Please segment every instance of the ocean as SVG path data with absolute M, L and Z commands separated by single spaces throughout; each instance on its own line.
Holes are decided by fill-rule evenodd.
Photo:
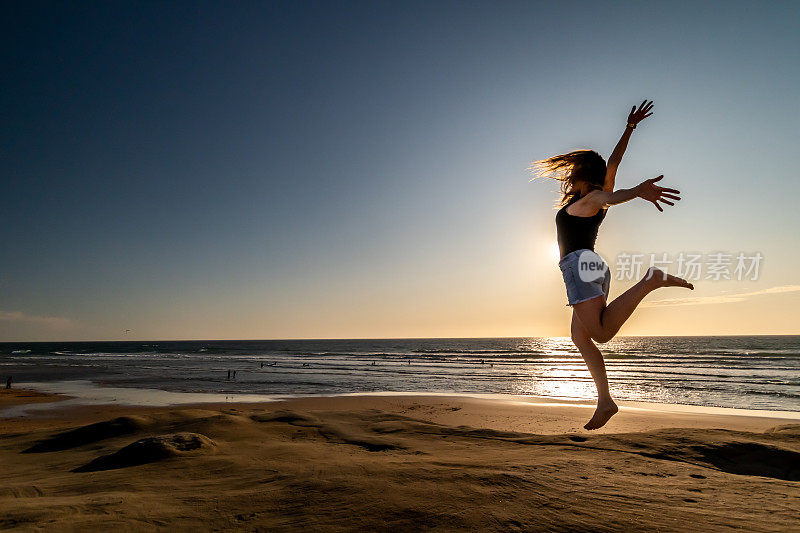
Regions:
M 513 394 L 577 400 L 594 400 L 594 385 L 580 355 L 568 338 L 483 338 L 471 339 L 290 340 L 249 341 L 145 341 L 111 342 L 0 343 L 0 379 L 12 375 L 16 384 L 82 380 L 113 387 L 159 389 L 172 392 L 266 395 L 276 397 L 378 392 Z M 800 336 L 725 336 L 717 337 L 621 337 L 602 346 L 614 398 L 621 400 L 765 410 L 800 411 Z

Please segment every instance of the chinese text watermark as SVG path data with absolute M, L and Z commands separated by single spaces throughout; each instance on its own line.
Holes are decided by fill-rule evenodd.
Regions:
M 744 281 L 756 281 L 761 271 L 761 266 L 764 256 L 759 252 L 727 252 L 699 253 L 681 252 L 677 254 L 657 253 L 632 253 L 624 252 L 617 255 L 614 265 L 615 279 L 622 281 L 627 280 L 638 280 L 645 274 L 650 267 L 655 267 L 665 272 L 690 281 L 708 280 L 713 281 L 731 280 Z

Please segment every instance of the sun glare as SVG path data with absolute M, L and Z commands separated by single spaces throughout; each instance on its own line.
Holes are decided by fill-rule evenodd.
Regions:
M 560 259 L 560 251 L 557 243 L 553 242 L 550 246 L 550 253 L 551 257 L 557 261 Z

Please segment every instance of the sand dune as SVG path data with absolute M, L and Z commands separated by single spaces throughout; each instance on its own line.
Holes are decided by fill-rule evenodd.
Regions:
M 133 434 L 145 427 L 145 421 L 142 417 L 130 416 L 126 416 L 80 427 L 56 434 L 41 441 L 26 449 L 22 453 L 36 453 L 66 450 L 107 439 L 123 435 Z
M 103 470 L 119 469 L 151 463 L 167 459 L 212 452 L 217 445 L 206 436 L 194 433 L 178 433 L 176 434 L 160 435 L 143 438 L 125 446 L 119 450 L 108 455 L 97 457 L 85 465 L 75 468 L 73 472 L 92 472 Z
M 686 416 L 621 411 L 616 432 L 559 431 L 565 424 L 582 425 L 588 409 L 580 406 L 523 405 L 459 398 L 409 396 L 311 399 L 276 403 L 172 409 L 156 408 L 96 407 L 59 412 L 57 417 L 1 420 L 0 451 L 4 482 L 0 491 L 0 529 L 108 529 L 149 530 L 352 530 L 415 531 L 428 528 L 503 531 L 643 531 L 796 530 L 800 522 L 800 424 L 777 420 L 693 416 L 691 427 L 676 427 Z M 533 423 L 541 431 L 526 431 Z

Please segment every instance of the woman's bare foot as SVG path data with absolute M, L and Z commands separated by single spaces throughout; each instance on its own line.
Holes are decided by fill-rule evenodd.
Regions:
M 585 429 L 590 430 L 598 429 L 604 426 L 612 416 L 618 412 L 618 408 L 614 401 L 610 399 L 605 401 L 599 401 L 595 412 L 592 418 L 584 427 Z
M 693 285 L 685 280 L 676 276 L 670 275 L 659 269 L 654 267 L 648 269 L 645 279 L 649 280 L 653 280 L 657 288 L 664 287 L 683 287 L 691 290 L 695 289 Z

